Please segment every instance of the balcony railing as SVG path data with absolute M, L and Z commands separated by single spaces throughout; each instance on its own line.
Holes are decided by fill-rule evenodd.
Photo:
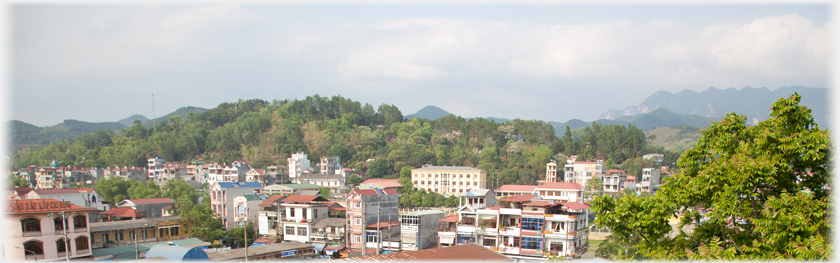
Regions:
M 28 232 L 24 232 L 23 231 L 22 236 L 25 237 L 42 236 L 42 232 L 40 231 L 26 231 Z
M 87 232 L 88 230 L 86 226 L 84 227 L 80 227 L 74 228 L 74 233 L 76 233 Z

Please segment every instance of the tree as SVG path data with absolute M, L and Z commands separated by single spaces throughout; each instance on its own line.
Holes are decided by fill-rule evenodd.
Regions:
M 609 157 L 605 164 L 607 170 L 614 169 L 615 167 L 615 165 L 612 157 Z
M 399 192 L 402 194 L 410 193 L 413 189 L 413 183 L 411 179 L 411 173 L 412 167 L 406 166 L 401 169 L 399 174 L 399 178 L 398 182 L 402 185 Z
M 249 246 L 256 240 L 257 234 L 254 228 L 254 222 L 248 221 L 243 228 L 242 226 L 233 228 L 224 233 L 227 237 L 227 244 L 234 244 L 238 247 L 242 247 Z M 246 234 L 242 232 L 247 230 L 247 240 L 245 240 Z
M 183 223 L 189 226 L 189 236 L 198 238 L 206 242 L 209 242 L 220 239 L 225 236 L 224 227 L 220 218 L 214 215 L 214 211 L 211 207 L 209 194 L 205 193 L 203 197 L 204 202 L 197 204 L 187 205 L 187 207 L 183 208 L 179 214 Z
M 590 200 L 595 197 L 603 195 L 603 181 L 601 177 L 602 176 L 594 176 L 587 180 L 587 181 L 585 185 L 586 195 L 587 200 Z
M 358 186 L 362 181 L 360 177 L 358 175 L 354 174 L 348 178 L 348 183 L 354 185 L 352 186 L 358 187 Z
M 703 131 L 696 145 L 682 154 L 678 162 L 682 172 L 668 180 L 655 195 L 648 198 L 626 196 L 618 200 L 608 196 L 596 198 L 591 209 L 599 214 L 596 225 L 609 227 L 619 242 L 630 242 L 634 236 L 642 239 L 636 246 L 641 254 L 655 260 L 673 259 L 680 260 L 768 260 L 775 259 L 824 260 L 832 258 L 831 225 L 827 211 L 831 209 L 828 182 L 832 170 L 830 161 L 831 141 L 828 131 L 820 130 L 807 108 L 799 105 L 801 97 L 795 94 L 790 97 L 780 99 L 773 104 L 770 118 L 753 126 L 747 126 L 746 117 L 732 113 Z M 682 214 L 676 229 L 695 226 L 693 231 L 676 231 L 673 237 L 668 234 L 674 231 L 667 220 L 678 215 L 678 211 Z M 715 208 L 705 215 L 710 219 L 701 225 L 692 225 L 701 217 L 694 207 Z
M 13 188 L 16 187 L 29 187 L 30 183 L 26 180 L 11 173 L 10 172 L 7 176 L 6 181 L 7 187 Z

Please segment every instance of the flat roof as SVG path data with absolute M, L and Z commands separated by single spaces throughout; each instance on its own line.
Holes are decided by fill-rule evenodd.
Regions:
M 294 241 L 284 241 L 281 243 L 267 244 L 262 246 L 248 247 L 248 258 L 262 256 L 270 254 L 279 254 L 280 252 L 305 248 L 315 248 L 311 245 Z M 218 252 L 208 253 L 208 256 L 211 261 L 227 261 L 241 258 L 245 258 L 245 248 L 239 248 Z
M 483 172 L 485 171 L 479 169 L 465 166 L 426 166 L 428 167 L 417 168 L 412 170 L 427 171 L 425 170 L 432 171 L 468 171 L 479 172 Z
M 89 227 L 91 232 L 118 230 L 133 228 L 139 228 L 144 226 L 144 224 L 149 224 L 149 227 L 153 227 L 158 222 L 163 221 L 167 221 L 180 220 L 180 216 L 166 216 L 168 217 L 151 218 L 147 218 L 131 220 L 125 220 L 105 222 L 93 222 L 89 223 Z
M 416 211 L 408 213 L 403 214 L 401 215 L 412 216 L 418 216 L 434 214 L 443 214 L 444 212 L 440 210 L 426 210 L 424 211 Z

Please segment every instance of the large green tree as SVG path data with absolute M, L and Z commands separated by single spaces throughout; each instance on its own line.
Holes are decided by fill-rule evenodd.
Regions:
M 608 196 L 598 197 L 593 203 L 593 210 L 599 214 L 595 224 L 611 228 L 617 242 L 631 243 L 637 238 L 642 238 L 635 247 L 640 255 L 654 259 L 712 259 L 717 260 L 832 259 L 832 246 L 829 235 L 831 230 L 829 181 L 831 170 L 831 140 L 827 130 L 820 130 L 807 108 L 798 104 L 801 98 L 797 93 L 790 97 L 780 99 L 773 104 L 770 118 L 753 126 L 748 126 L 743 115 L 729 114 L 721 121 L 702 131 L 702 136 L 694 147 L 684 152 L 678 162 L 682 171 L 668 180 L 653 197 L 626 196 L 618 200 Z M 692 224 L 701 217 L 694 207 L 713 208 L 707 215 L 709 219 L 701 225 Z M 669 218 L 680 216 L 681 220 L 673 226 L 669 224 Z

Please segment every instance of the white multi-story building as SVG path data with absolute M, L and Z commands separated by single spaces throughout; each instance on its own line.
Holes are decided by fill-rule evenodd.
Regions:
M 263 187 L 257 182 L 238 182 L 234 183 L 228 182 L 215 182 L 210 187 L 209 191 L 211 202 L 211 207 L 216 215 L 222 218 L 223 223 L 227 229 L 233 229 L 235 223 L 234 216 L 234 198 L 248 194 L 252 194 L 256 192 L 260 192 Z
M 595 162 L 575 161 L 565 164 L 564 171 L 564 182 L 573 182 L 583 186 L 587 184 L 585 183 L 594 176 L 601 177 L 605 169 L 605 166 L 601 160 Z
M 582 202 L 583 198 L 583 193 L 584 191 L 582 186 L 576 183 L 562 182 L 555 182 L 551 183 L 548 183 L 535 187 L 533 193 L 543 199 L 561 202 Z
M 341 170 L 340 157 L 336 156 L 331 156 L 333 157 L 322 157 L 320 161 L 320 173 L 323 174 L 338 174 Z
M 624 186 L 625 181 L 627 176 L 625 171 L 616 169 L 611 169 L 606 171 L 605 171 L 602 177 L 604 193 L 613 194 L 617 194 Z
M 32 199 L 30 200 L 8 200 L 6 211 L 6 220 L 4 220 L 4 253 L 6 261 L 42 260 L 48 262 L 54 262 L 80 258 L 91 258 L 91 238 L 88 214 L 96 209 L 75 205 L 68 201 L 60 201 L 53 199 Z
M 328 217 L 328 208 L 327 199 L 317 195 L 290 195 L 282 200 L 281 209 L 285 209 L 285 214 L 283 218 L 283 228 L 284 230 L 283 241 L 295 241 L 307 243 L 311 243 L 312 239 L 310 237 L 315 228 L 314 225 L 319 221 Z
M 563 175 L 562 173 L 558 173 L 558 165 L 556 161 L 552 160 L 546 165 L 546 176 L 545 183 L 563 181 L 563 178 L 561 177 L 558 178 L 558 175 Z
M 342 197 L 345 192 L 345 182 L 343 177 L 339 174 L 304 174 L 297 177 L 294 182 L 298 184 L 312 184 L 324 187 L 330 189 L 330 196 Z
M 415 190 L 424 189 L 428 192 L 433 192 L 446 195 L 451 194 L 462 194 L 468 192 L 472 189 L 486 189 L 486 171 L 474 168 L 461 166 L 428 166 L 416 169 L 412 169 L 411 174 Z
M 288 173 L 289 179 L 293 181 L 305 171 L 310 170 L 310 161 L 305 153 L 299 152 L 301 153 L 294 153 L 291 157 L 287 159 L 288 163 Z
M 163 170 L 164 168 L 165 160 L 157 157 L 153 158 L 149 158 L 148 161 L 148 166 L 147 170 L 149 178 L 149 179 L 158 182 L 162 181 L 161 176 L 164 172 Z
M 652 168 L 643 168 L 641 179 L 639 183 L 640 187 L 637 187 L 637 192 L 648 192 L 652 194 L 658 189 L 660 181 L 660 170 Z

